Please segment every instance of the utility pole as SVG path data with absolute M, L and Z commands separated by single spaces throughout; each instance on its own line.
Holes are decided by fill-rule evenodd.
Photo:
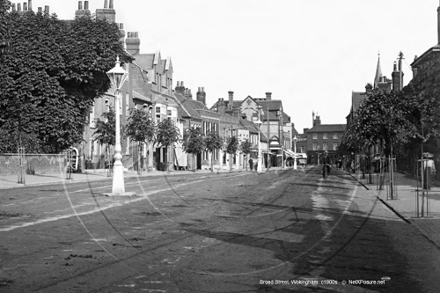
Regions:
M 267 113 L 266 117 L 267 125 L 267 135 L 268 133 L 267 140 L 267 171 L 269 171 L 270 159 L 271 159 L 270 154 L 270 131 L 269 108 L 269 103 L 267 103 Z

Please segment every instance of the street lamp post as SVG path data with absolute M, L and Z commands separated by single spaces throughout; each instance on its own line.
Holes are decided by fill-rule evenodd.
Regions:
M 297 139 L 296 134 L 293 139 L 294 145 L 294 170 L 298 169 L 297 168 L 297 154 L 296 145 L 298 138 Z
M 127 78 L 129 74 L 120 66 L 119 55 L 117 58 L 115 67 L 106 73 L 115 89 L 115 118 L 116 122 L 115 137 L 115 153 L 114 158 L 115 160 L 113 168 L 113 174 L 112 195 L 128 195 L 125 193 L 124 178 L 124 168 L 121 160 L 122 158 L 121 151 L 120 122 L 120 109 L 119 105 L 120 101 L 120 90 Z
M 262 164 L 261 147 L 261 134 L 260 127 L 262 123 L 261 118 L 260 120 L 261 106 L 258 106 L 258 119 L 255 123 L 258 127 L 258 153 L 257 172 L 260 173 L 262 172 Z

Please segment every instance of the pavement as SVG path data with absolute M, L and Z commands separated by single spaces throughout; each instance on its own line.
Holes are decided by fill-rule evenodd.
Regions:
M 0 190 L 3 189 L 17 188 L 29 186 L 35 186 L 59 184 L 64 184 L 95 181 L 111 181 L 112 177 L 108 175 L 108 170 L 104 169 L 98 169 L 94 170 L 86 170 L 82 173 L 70 173 L 70 179 L 66 178 L 68 177 L 65 173 L 51 174 L 37 174 L 35 175 L 25 174 L 23 183 L 18 183 L 18 175 L 14 175 L 0 176 Z M 165 176 L 189 174 L 194 174 L 194 172 L 190 170 L 170 171 L 171 172 L 157 171 L 156 170 L 150 171 L 144 171 L 139 175 L 136 171 L 124 170 L 124 178 L 133 178 L 155 176 Z M 233 169 L 232 171 L 228 169 L 215 169 L 214 172 L 228 173 L 228 172 L 243 172 L 240 170 Z M 196 173 L 211 173 L 211 170 L 197 170 Z
M 372 175 L 372 183 L 369 183 L 369 178 L 367 173 L 364 179 L 362 174 L 352 174 L 358 181 L 369 189 L 368 191 L 371 195 L 376 197 L 398 216 L 408 223 L 413 225 L 428 239 L 440 248 L 440 187 L 436 186 L 431 186 L 430 190 L 422 191 L 421 184 L 414 179 L 408 178 L 402 173 L 395 173 L 396 192 L 391 196 L 389 185 L 379 189 L 378 182 L 378 178 L 376 174 Z

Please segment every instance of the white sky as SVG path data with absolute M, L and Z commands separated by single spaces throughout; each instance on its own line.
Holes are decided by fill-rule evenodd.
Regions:
M 313 111 L 318 112 L 324 124 L 341 124 L 346 122 L 345 118 L 349 111 L 352 91 L 363 91 L 366 83 L 373 83 L 378 55 L 380 51 L 382 73 L 390 79 L 394 61 L 401 50 L 405 57 L 403 64 L 405 86 L 412 77 L 410 66 L 415 55 L 419 56 L 437 43 L 437 0 L 186 0 L 114 0 L 117 22 L 122 22 L 126 32 L 138 31 L 141 42 L 141 53 L 152 53 L 159 50 L 164 58 L 171 56 L 174 68 L 174 88 L 176 81 L 184 81 L 185 86 L 191 89 L 194 99 L 198 87 L 205 87 L 208 108 L 220 97 L 227 98 L 230 90 L 234 91 L 234 99 L 241 100 L 249 95 L 253 97 L 264 97 L 266 91 L 272 92 L 272 99 L 282 99 L 285 112 L 291 117 L 296 129 L 301 133 L 303 129 L 311 127 Z M 56 13 L 60 19 L 72 19 L 79 2 L 74 0 L 33 0 L 33 10 L 40 6 L 50 5 L 50 13 Z M 93 13 L 95 9 L 104 7 L 104 0 L 89 0 L 89 8 Z

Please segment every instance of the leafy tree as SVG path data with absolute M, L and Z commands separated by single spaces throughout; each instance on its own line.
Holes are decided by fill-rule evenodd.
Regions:
M 431 60 L 428 66 L 419 71 L 418 75 L 404 88 L 404 93 L 412 103 L 411 121 L 415 128 L 415 132 L 411 141 L 411 144 L 420 146 L 425 143 L 427 148 L 435 149 L 436 139 L 431 138 L 440 138 L 440 60 Z
M 125 135 L 129 137 L 132 140 L 138 142 L 138 173 L 140 174 L 141 171 L 140 166 L 140 159 L 141 147 L 142 143 L 151 143 L 155 138 L 155 132 L 156 128 L 154 122 L 150 118 L 148 112 L 140 109 L 132 108 L 130 111 L 130 115 L 128 119 L 128 122 L 125 128 Z
M 115 146 L 116 138 L 116 117 L 115 110 L 111 107 L 109 107 L 109 111 L 102 114 L 103 120 L 99 119 L 96 121 L 94 135 L 93 139 L 98 142 L 101 146 L 104 145 L 106 146 L 106 150 L 109 170 L 111 170 L 110 167 L 110 146 Z M 122 125 L 120 125 L 121 129 L 120 132 L 122 137 L 124 133 Z
M 413 135 L 414 131 L 414 127 L 410 120 L 412 112 L 411 101 L 401 92 L 396 92 L 386 93 L 378 91 L 374 91 L 367 99 L 363 101 L 360 107 L 356 112 L 354 121 L 347 131 L 344 137 L 344 143 L 346 148 L 350 150 L 358 150 L 372 142 L 379 142 L 386 156 L 392 156 L 393 146 L 409 141 L 408 137 Z
M 41 148 L 37 135 L 32 133 L 29 134 L 25 133 L 20 133 L 15 131 L 9 132 L 3 129 L 0 129 L 0 153 L 9 153 L 14 152 L 14 153 L 18 151 L 18 147 L 24 147 L 26 153 L 38 153 Z
M 252 144 L 250 143 L 248 139 L 242 141 L 239 148 L 240 148 L 241 152 L 245 155 L 245 159 L 244 160 L 246 167 L 246 172 L 247 170 L 247 157 L 250 152 L 251 152 L 251 148 Z
M 238 140 L 235 136 L 231 136 L 226 139 L 226 151 L 229 155 L 230 153 L 230 169 L 232 172 L 232 155 L 235 155 L 238 149 L 238 144 L 239 144 Z
M 10 9 L 11 3 L 9 0 L 0 0 L 0 58 L 7 52 L 9 45 L 9 15 L 8 10 Z
M 41 147 L 40 152 L 57 153 L 82 140 L 86 118 L 95 98 L 104 94 L 110 88 L 110 82 L 105 73 L 114 66 L 115 54 L 123 52 L 119 39 L 119 30 L 117 25 L 85 17 L 69 22 L 58 20 L 55 15 L 49 15 L 30 11 L 23 13 L 4 11 L 6 1 L 0 0 L 0 50 L 7 45 L 7 53 L 2 53 L 0 60 L 0 97 L 0 129 L 10 133 L 15 132 L 30 135 L 35 133 Z M 2 34 L 7 30 L 7 36 Z
M 189 127 L 185 132 L 183 136 L 183 144 L 182 142 L 183 149 L 186 153 L 194 155 L 193 156 L 194 168 L 193 167 L 194 172 L 196 171 L 195 160 L 195 158 L 196 154 L 201 153 L 205 148 L 205 139 L 202 131 L 200 127 Z
M 158 145 L 165 148 L 166 153 L 168 153 L 168 147 L 179 141 L 180 133 L 179 129 L 175 126 L 173 121 L 166 119 L 157 124 L 156 140 L 155 140 Z M 168 164 L 168 154 L 166 157 L 166 170 L 169 171 Z
M 214 131 L 209 131 L 211 132 L 208 132 L 206 137 L 205 138 L 205 146 L 207 150 L 211 153 L 211 172 L 213 172 L 213 152 L 222 148 L 223 144 L 223 140 L 219 135 L 219 133 Z
M 103 120 L 99 119 L 99 117 L 95 124 L 94 140 L 99 142 L 99 144 L 115 145 L 115 139 L 116 133 L 115 129 L 116 127 L 116 123 L 115 110 L 111 107 L 109 107 L 109 111 L 102 114 Z

